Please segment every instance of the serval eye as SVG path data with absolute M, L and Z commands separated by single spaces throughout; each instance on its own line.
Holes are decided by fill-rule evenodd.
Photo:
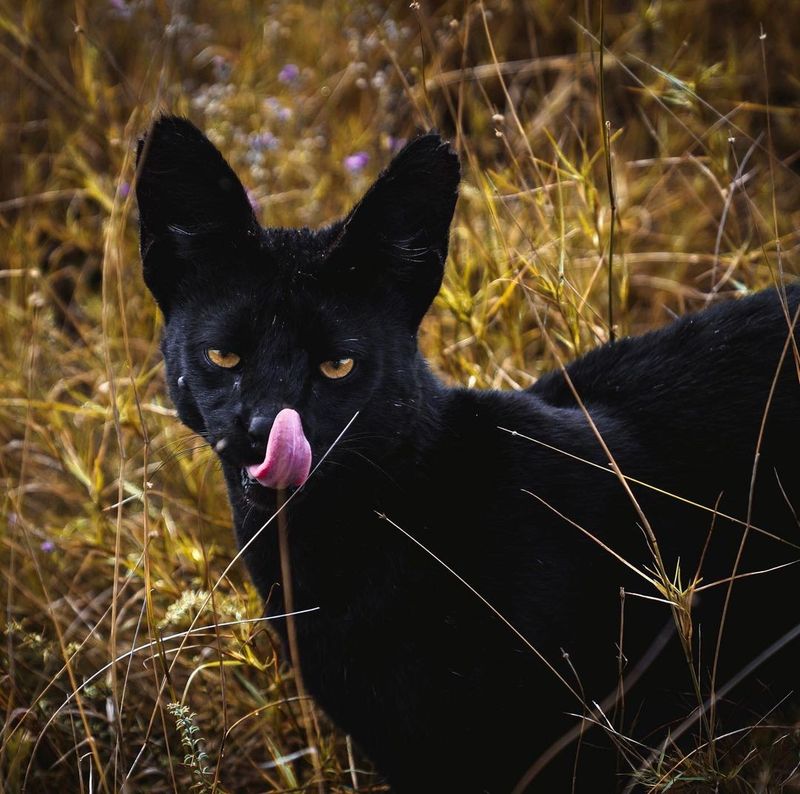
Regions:
M 206 351 L 206 356 L 210 362 L 216 366 L 227 369 L 235 368 L 240 362 L 240 357 L 238 354 L 230 352 L 225 352 L 215 349 L 210 349 Z
M 345 377 L 353 370 L 355 362 L 352 358 L 342 358 L 340 359 L 326 361 L 320 364 L 320 370 L 324 376 L 330 379 L 340 379 Z

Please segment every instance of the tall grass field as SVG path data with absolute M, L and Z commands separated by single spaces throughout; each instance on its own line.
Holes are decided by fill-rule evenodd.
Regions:
M 791 0 L 432 0 L 418 2 L 257 0 L 0 0 L 0 691 L 2 792 L 367 792 L 388 790 L 356 747 L 321 715 L 302 708 L 291 666 L 278 647 L 236 550 L 221 472 L 209 447 L 180 424 L 166 394 L 159 344 L 161 318 L 141 278 L 134 193 L 136 140 L 161 111 L 186 115 L 207 132 L 242 178 L 262 223 L 275 226 L 318 226 L 346 212 L 406 139 L 437 128 L 459 153 L 464 172 L 444 286 L 423 325 L 420 345 L 442 379 L 471 387 L 513 390 L 608 340 L 662 326 L 675 317 L 800 275 L 800 7 Z M 738 735 L 670 744 L 645 781 L 651 792 L 772 792 L 800 790 L 800 714 L 777 706 Z M 649 757 L 651 747 L 630 745 L 632 759 Z M 800 608 L 800 586 L 782 608 Z

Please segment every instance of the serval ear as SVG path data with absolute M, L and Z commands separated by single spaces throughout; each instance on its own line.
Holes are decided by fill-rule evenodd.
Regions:
M 355 272 L 362 285 L 378 279 L 381 283 L 391 285 L 392 293 L 402 300 L 409 324 L 416 328 L 440 288 L 448 249 L 449 230 L 458 194 L 460 167 L 457 155 L 436 133 L 428 133 L 410 142 L 399 152 L 341 224 L 341 230 L 334 242 L 329 257 L 330 267 Z
M 219 151 L 204 134 L 186 119 L 174 116 L 161 116 L 138 145 L 136 191 L 140 221 L 140 246 L 145 282 L 167 316 L 177 285 L 191 270 L 198 255 L 218 246 L 233 248 L 246 245 L 258 236 L 260 227 L 242 184 Z

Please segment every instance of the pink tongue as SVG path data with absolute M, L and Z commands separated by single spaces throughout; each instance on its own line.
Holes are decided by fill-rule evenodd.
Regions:
M 275 489 L 301 485 L 308 477 L 311 464 L 311 451 L 309 443 L 303 432 L 300 416 L 295 410 L 287 408 L 280 411 L 276 417 L 270 432 L 264 462 L 247 468 L 248 474 L 263 486 Z

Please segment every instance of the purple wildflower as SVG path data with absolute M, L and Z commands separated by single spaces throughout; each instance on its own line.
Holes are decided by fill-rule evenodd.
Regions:
M 272 133 L 268 132 L 251 133 L 249 137 L 249 142 L 252 147 L 259 151 L 276 149 L 278 145 L 278 140 Z
M 370 158 L 368 152 L 360 151 L 346 157 L 344 160 L 344 166 L 347 171 L 351 173 L 357 173 L 364 169 L 369 162 Z
M 45 540 L 40 544 L 40 548 L 42 552 L 50 553 L 55 550 L 55 544 L 49 540 Z
M 119 186 L 119 190 L 118 190 L 120 198 L 125 198 L 129 195 L 130 191 L 130 184 L 126 181 L 122 181 Z
M 122 19 L 130 19 L 133 13 L 133 9 L 128 4 L 125 0 L 109 0 L 109 6 L 112 14 Z
M 262 105 L 265 111 L 276 116 L 279 121 L 285 121 L 292 117 L 292 112 L 290 108 L 285 106 L 275 97 L 268 97 L 263 100 Z
M 258 198 L 254 192 L 250 190 L 246 190 L 246 194 L 249 202 L 252 208 L 255 213 L 259 213 L 261 208 L 260 202 Z
M 300 72 L 298 66 L 292 63 L 288 63 L 282 68 L 278 74 L 278 79 L 281 83 L 288 84 L 294 83 L 298 79 Z

